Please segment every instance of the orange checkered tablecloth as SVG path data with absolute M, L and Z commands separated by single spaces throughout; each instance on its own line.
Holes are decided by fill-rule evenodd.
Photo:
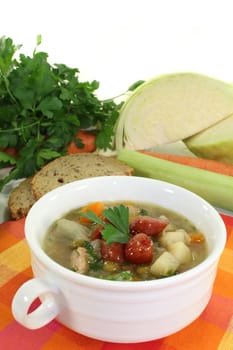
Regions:
M 45 327 L 38 330 L 29 330 L 23 327 L 15 321 L 11 312 L 11 304 L 13 296 L 21 284 L 32 277 L 32 272 L 30 266 L 30 257 L 29 250 L 24 235 L 24 219 L 15 222 L 8 221 L 0 225 L 0 350 L 52 350 L 56 349 L 61 350 L 65 349 L 70 350 L 148 350 L 156 349 L 163 350 L 195 350 L 199 349 L 208 350 L 233 350 L 233 217 L 221 214 L 227 228 L 228 236 L 226 247 L 221 257 L 215 283 L 212 297 L 207 307 L 198 319 L 184 329 L 170 336 L 157 340 L 144 343 L 132 344 L 122 344 L 106 343 L 102 341 L 91 339 L 70 330 L 60 324 L 55 320 Z

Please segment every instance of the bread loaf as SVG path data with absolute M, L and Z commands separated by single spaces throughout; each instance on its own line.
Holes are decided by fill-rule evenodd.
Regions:
M 98 176 L 121 175 L 132 175 L 133 169 L 115 158 L 100 155 L 93 153 L 82 153 L 78 154 L 74 154 L 65 156 L 58 158 L 44 166 L 42 169 L 35 174 L 32 180 L 32 189 L 34 197 L 38 199 L 46 193 L 54 189 L 67 183 L 81 179 Z
M 29 177 L 20 183 L 11 193 L 8 200 L 8 208 L 12 219 L 17 220 L 27 215 L 28 212 L 36 200 L 33 194 L 31 184 L 32 177 Z
M 10 194 L 8 202 L 8 208 L 12 219 L 17 220 L 27 215 L 28 212 L 37 199 L 38 199 L 46 193 L 55 188 L 76 180 L 87 178 L 89 177 L 115 175 L 132 175 L 133 169 L 122 162 L 118 161 L 116 158 L 103 156 L 92 153 L 82 153 L 80 154 L 68 155 L 56 159 L 46 165 L 32 177 L 26 179 L 17 186 Z

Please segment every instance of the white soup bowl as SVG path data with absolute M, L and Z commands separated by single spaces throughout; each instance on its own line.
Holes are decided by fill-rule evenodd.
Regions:
M 167 336 L 180 330 L 196 319 L 206 307 L 210 299 L 216 274 L 218 262 L 226 241 L 226 233 L 225 226 L 218 212 L 207 202 L 193 193 L 185 189 L 165 182 L 141 177 L 127 176 L 107 176 L 86 179 L 73 182 L 62 186 L 46 194 L 33 205 L 26 219 L 25 228 L 25 233 L 31 254 L 31 261 L 34 277 L 22 285 L 13 298 L 12 307 L 13 314 L 16 320 L 27 328 L 36 329 L 44 326 L 55 318 L 61 323 L 73 330 L 87 336 L 105 341 L 126 343 L 131 342 L 140 342 L 152 340 Z M 192 269 L 177 275 L 157 280 L 131 282 L 133 281 L 111 281 L 86 276 L 69 270 L 52 260 L 42 249 L 42 242 L 47 230 L 52 223 L 69 211 L 93 201 L 114 201 L 117 200 L 128 200 L 152 203 L 175 211 L 187 217 L 205 235 L 208 247 L 208 257 L 201 263 Z M 42 303 L 32 313 L 27 312 L 31 305 L 38 297 Z

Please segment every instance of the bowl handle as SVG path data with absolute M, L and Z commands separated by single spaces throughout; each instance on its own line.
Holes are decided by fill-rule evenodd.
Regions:
M 40 328 L 44 326 L 54 319 L 59 313 L 59 305 L 56 299 L 60 293 L 59 289 L 55 286 L 51 286 L 46 282 L 39 278 L 35 278 L 26 282 L 19 288 L 14 297 L 12 303 L 12 312 L 15 319 L 21 324 L 27 328 L 31 329 L 35 329 Z M 41 303 L 36 309 L 29 313 L 30 307 L 37 298 L 40 298 Z

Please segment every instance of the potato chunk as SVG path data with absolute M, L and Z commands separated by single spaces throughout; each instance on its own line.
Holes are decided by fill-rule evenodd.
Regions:
M 182 242 L 186 244 L 189 244 L 190 240 L 191 240 L 190 237 L 184 229 L 179 229 L 175 231 L 163 231 L 160 241 L 163 246 L 167 248 L 172 244 L 178 242 Z
M 170 245 L 169 244 L 168 251 L 172 254 L 178 259 L 181 264 L 189 263 L 191 261 L 192 257 L 190 248 L 183 242 L 181 241 L 179 242 L 174 243 Z
M 157 277 L 163 277 L 171 275 L 175 273 L 180 264 L 179 260 L 173 255 L 172 254 L 168 252 L 165 252 L 152 264 L 151 269 L 151 273 Z

